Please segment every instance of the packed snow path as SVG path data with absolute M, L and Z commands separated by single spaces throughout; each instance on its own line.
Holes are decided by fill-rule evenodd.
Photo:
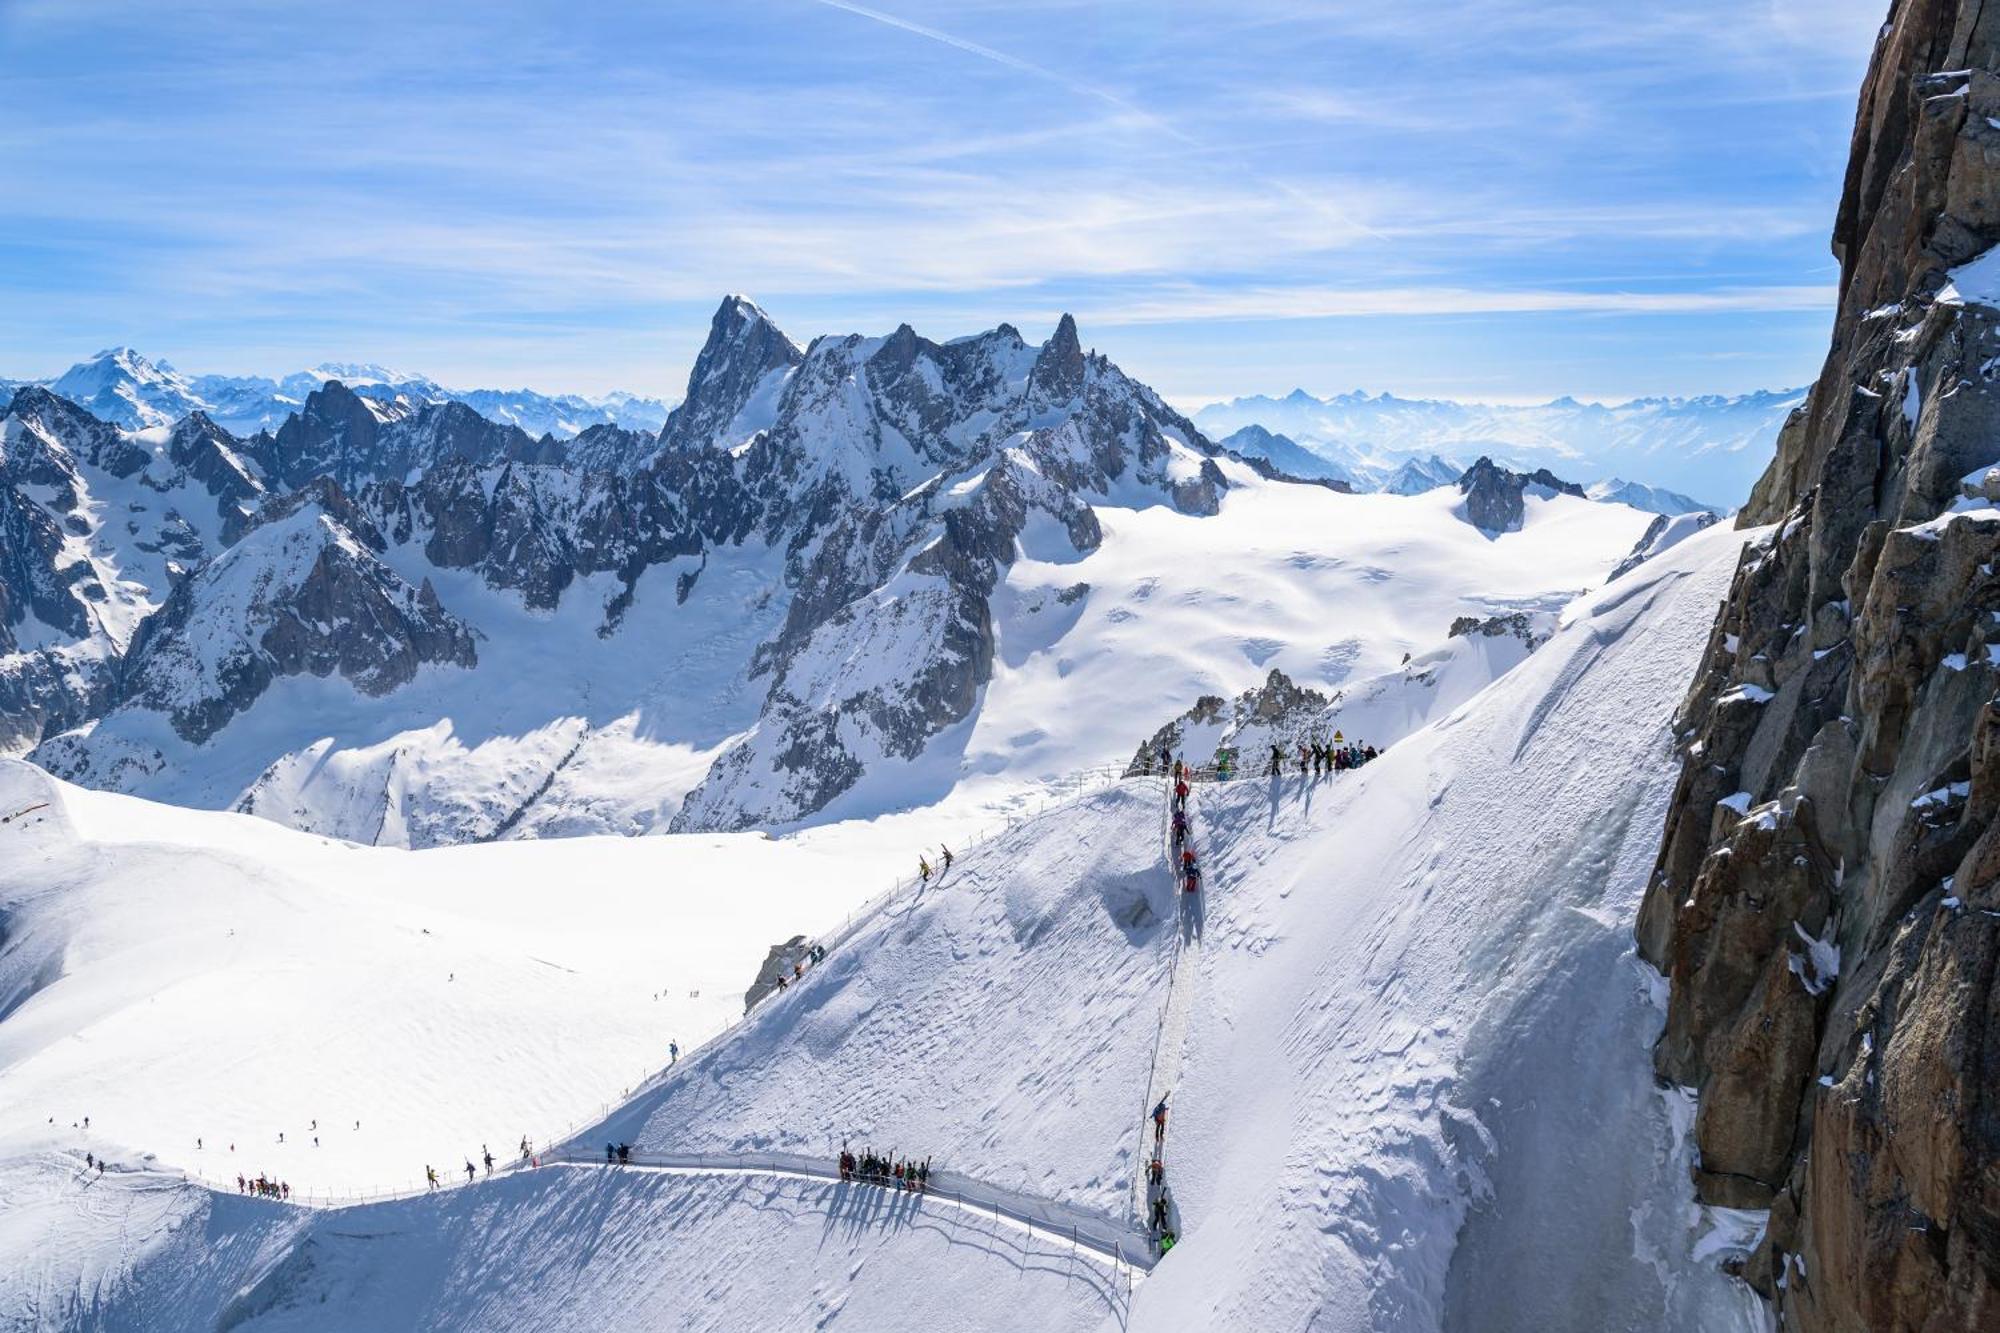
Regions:
M 540 1159 L 542 1166 L 591 1167 L 612 1171 L 639 1169 L 689 1175 L 731 1176 L 758 1175 L 831 1182 L 858 1191 L 873 1191 L 904 1206 L 942 1205 L 1002 1222 L 1027 1231 L 1068 1240 L 1076 1249 L 1110 1262 L 1114 1270 L 1126 1275 L 1150 1271 L 1157 1259 L 1146 1231 L 1100 1213 L 1050 1200 L 1035 1199 L 955 1172 L 934 1169 L 926 1190 L 914 1194 L 888 1185 L 856 1180 L 842 1182 L 838 1170 L 821 1159 L 786 1153 L 677 1153 L 631 1150 L 629 1160 L 611 1164 L 574 1146 L 558 1149 Z
M 1164 1162 L 1164 1147 L 1153 1142 L 1153 1109 L 1169 1096 L 1178 1081 L 1190 1022 L 1196 978 L 1200 960 L 1202 894 L 1183 892 L 1179 860 L 1181 845 L 1172 841 L 1170 821 L 1162 830 L 1169 847 L 1168 870 L 1178 914 L 1174 955 L 1155 1045 L 1152 1070 L 1141 1109 L 1138 1152 L 1132 1182 L 1132 1215 L 1141 1228 L 1149 1227 L 1150 1187 L 1146 1165 L 1157 1156 Z M 1186 808 L 1185 846 L 1194 847 L 1191 783 Z M 1169 822 L 1174 805 L 1173 786 L 1167 784 L 1165 805 Z

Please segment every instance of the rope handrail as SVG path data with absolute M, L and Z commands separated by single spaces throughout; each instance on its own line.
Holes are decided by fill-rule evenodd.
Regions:
M 711 1153 L 631 1151 L 628 1158 L 613 1163 L 575 1149 L 562 1148 L 543 1158 L 543 1165 L 593 1166 L 619 1170 L 636 1167 L 687 1172 L 771 1173 L 880 1190 L 911 1199 L 937 1198 L 976 1212 L 1007 1218 L 1029 1229 L 1064 1238 L 1099 1255 L 1148 1272 L 1156 1261 L 1149 1237 L 1119 1219 L 1100 1211 L 1027 1196 L 950 1170 L 932 1169 L 929 1185 L 918 1191 L 901 1190 L 890 1181 L 858 1178 L 843 1183 L 837 1168 L 821 1158 L 778 1152 Z

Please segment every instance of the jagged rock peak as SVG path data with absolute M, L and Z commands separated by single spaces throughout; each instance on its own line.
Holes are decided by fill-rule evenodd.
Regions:
M 1074 317 L 1064 312 L 1055 331 L 1043 345 L 1037 357 L 1033 371 L 1033 383 L 1047 401 L 1062 402 L 1074 397 L 1083 390 L 1086 362 Z
M 1490 457 L 1482 456 L 1459 478 L 1458 487 L 1464 498 L 1464 513 L 1467 520 L 1482 531 L 1492 534 L 1519 531 L 1525 519 L 1525 496 L 1532 489 L 1543 495 L 1564 494 L 1586 499 L 1586 494 L 1581 486 L 1561 480 L 1544 468 L 1525 474 L 1499 466 Z
M 671 412 L 659 438 L 663 449 L 687 449 L 713 444 L 730 446 L 770 424 L 767 411 L 753 414 L 755 419 L 742 419 L 757 397 L 773 398 L 771 379 L 798 368 L 805 355 L 754 302 L 738 294 L 724 298 L 712 319 L 708 337 L 690 373 L 685 400 Z

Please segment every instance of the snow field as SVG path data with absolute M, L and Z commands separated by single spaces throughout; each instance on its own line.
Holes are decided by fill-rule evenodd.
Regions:
M 742 996 L 772 942 L 832 930 L 903 868 L 907 847 L 854 828 L 776 842 L 757 835 L 486 844 L 415 853 L 332 842 L 246 816 L 181 810 L 67 786 L 20 762 L 0 762 L 0 803 L 10 811 L 47 800 L 50 809 L 0 829 L 0 915 L 8 944 L 0 965 L 0 1153 L 59 1146 L 135 1160 L 142 1154 L 215 1181 L 266 1171 L 302 1192 L 352 1194 L 418 1185 L 427 1163 L 448 1177 L 487 1144 L 505 1162 L 524 1134 L 538 1141 L 601 1112 L 666 1061 L 669 1039 L 686 1051 L 741 1016 Z
M 1513 671 L 1356 773 L 1304 783 L 1296 774 L 1198 789 L 1205 917 L 1170 1125 L 1170 1184 L 1180 1205 L 1182 1243 L 1123 1307 L 1101 1277 L 971 1240 L 937 1221 L 849 1226 L 838 1199 L 801 1182 L 639 1181 L 648 1172 L 533 1172 L 447 1195 L 320 1217 L 141 1180 L 92 1198 L 49 1156 L 17 1156 L 0 1185 L 62 1227 L 71 1253 L 14 1282 L 1 1311 L 70 1299 L 116 1326 L 166 1308 L 193 1327 L 327 1328 L 348 1317 L 372 1327 L 814 1327 L 834 1316 L 887 1333 L 944 1327 L 1361 1329 L 1756 1328 L 1755 1301 L 1701 1258 L 1671 1106 L 1653 1090 L 1648 1052 L 1660 1018 L 1628 938 L 1673 774 L 1666 727 L 1729 575 L 1741 535 L 1711 529 L 1571 607 L 1561 633 Z M 1173 950 L 1173 894 L 1162 864 L 1160 784 L 1141 779 L 1057 807 L 960 859 L 946 878 L 862 921 L 823 967 L 578 1140 L 628 1139 L 642 1150 L 833 1153 L 841 1142 L 921 1156 L 1019 1192 L 1124 1216 Z
M 1036 1330 L 1089 1327 L 1129 1306 L 1128 1276 L 1055 1236 L 873 1187 L 757 1175 L 689 1175 L 642 1169 L 551 1168 L 502 1178 L 480 1188 L 329 1213 L 302 1211 L 115 1174 L 86 1183 L 49 1161 L 34 1181 L 42 1196 L 13 1215 L 56 1247 L 47 1264 L 0 1273 L 0 1315 L 26 1325 L 204 1333 L 219 1326 L 251 1333 L 301 1333 L 305 1330 L 703 1330 L 855 1328 Z M 17 1189 L 25 1183 L 18 1165 L 4 1178 Z

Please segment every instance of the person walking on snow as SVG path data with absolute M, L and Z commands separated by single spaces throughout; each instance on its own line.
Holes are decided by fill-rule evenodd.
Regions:
M 439 1181 L 435 1168 L 427 1164 L 425 1168 L 425 1172 L 427 1183 L 427 1189 L 434 1190 L 439 1187 Z
M 489 1148 L 482 1144 L 482 1155 L 486 1174 L 489 1176 L 493 1173 L 494 1159 Z
M 469 1160 L 465 1162 L 465 1170 L 469 1184 L 476 1176 L 476 1169 L 473 1162 Z
M 932 869 L 928 861 L 924 857 L 920 856 L 920 881 L 926 885 L 932 873 Z
M 947 845 L 941 845 L 941 849 L 943 870 L 948 872 L 954 862 L 954 858 L 953 854 Z
M 1167 1120 L 1168 1106 L 1168 1099 L 1164 1095 L 1152 1111 L 1152 1118 L 1154 1126 L 1156 1151 L 1163 1142 L 1165 1125 Z
M 670 1065 L 677 1063 L 678 1057 L 678 1046 L 676 1041 L 670 1040 L 669 1046 L 670 1052 Z

